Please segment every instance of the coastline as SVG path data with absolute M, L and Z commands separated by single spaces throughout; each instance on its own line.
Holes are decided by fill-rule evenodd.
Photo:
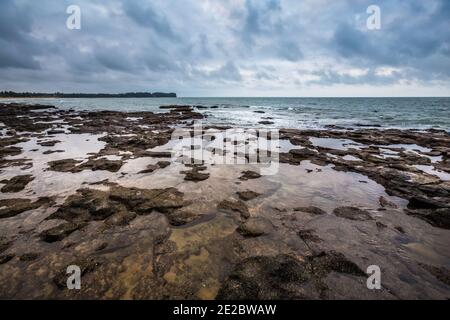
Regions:
M 171 160 L 170 147 L 174 128 L 183 127 L 190 129 L 204 114 L 189 106 L 164 107 L 162 113 L 138 112 L 61 110 L 44 106 L 0 105 L 1 146 L 0 241 L 0 298 L 48 298 L 221 299 L 299 299 L 303 298 L 316 299 L 445 299 L 450 295 L 448 246 L 450 242 L 450 135 L 442 130 L 354 129 L 330 128 L 323 130 L 280 129 L 279 171 L 275 175 L 260 176 L 256 164 L 227 165 L 178 163 Z M 87 286 L 75 293 L 65 289 L 65 265 L 81 265 Z M 384 272 L 383 290 L 367 291 L 364 275 L 368 265 L 381 265 Z M 204 128 L 205 133 L 217 137 L 228 128 L 211 125 Z M 267 118 L 258 129 L 271 125 Z

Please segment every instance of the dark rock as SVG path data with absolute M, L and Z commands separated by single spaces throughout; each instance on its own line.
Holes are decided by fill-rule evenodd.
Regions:
M 0 181 L 0 183 L 2 183 L 7 184 L 1 188 L 1 192 L 6 193 L 13 193 L 18 192 L 24 189 L 28 183 L 34 180 L 34 177 L 31 175 L 19 175 L 21 176 L 16 176 L 8 180 L 4 180 Z
M 241 200 L 246 201 L 252 200 L 256 198 L 261 195 L 258 193 L 253 191 L 247 190 L 248 191 L 243 191 L 237 192 L 237 194 Z
M 322 240 L 313 232 L 315 231 L 310 229 L 306 229 L 304 230 L 299 230 L 297 233 L 300 238 L 304 241 L 319 242 Z
M 55 153 L 62 153 L 66 151 L 63 150 L 48 150 L 42 153 L 45 155 L 47 155 Z
M 48 130 L 47 133 L 48 135 L 63 134 L 66 132 L 63 130 L 59 130 L 53 129 L 55 130 Z
M 52 203 L 51 199 L 45 198 L 41 198 L 34 202 L 29 199 L 21 198 L 19 199 L 0 199 L 0 218 L 7 218 L 12 217 L 27 211 L 36 209 L 44 205 L 48 205 Z
M 274 122 L 266 120 L 262 120 L 264 121 L 260 121 L 258 122 L 259 124 L 268 125 L 274 124 Z
M 295 158 L 300 159 L 308 159 L 310 158 L 318 155 L 318 153 L 314 151 L 307 148 L 303 148 L 301 149 L 292 149 L 288 152 Z
M 4 255 L 0 255 L 0 265 L 4 264 L 8 262 L 14 258 L 15 256 L 12 254 L 8 254 Z
M 210 174 L 208 173 L 203 173 L 199 172 L 196 170 L 193 170 L 189 171 L 185 171 L 185 176 L 184 180 L 189 181 L 193 181 L 197 182 L 198 181 L 202 181 L 207 180 L 210 176 Z
M 258 173 L 253 171 L 251 171 L 247 170 L 249 171 L 244 171 L 243 170 L 242 175 L 239 179 L 244 181 L 246 180 L 253 179 L 257 179 L 261 177 L 262 176 Z
M 44 241 L 50 243 L 58 241 L 60 241 L 69 235 L 83 226 L 82 224 L 77 224 L 69 222 L 60 225 L 44 231 L 40 234 L 40 238 Z
M 394 209 L 398 208 L 396 204 L 389 201 L 384 197 L 382 195 L 379 199 L 379 201 L 380 205 L 384 208 L 394 208 Z
M 129 211 L 125 210 L 121 210 L 117 212 L 116 212 L 110 216 L 105 220 L 105 223 L 109 225 L 121 226 L 128 225 L 130 221 L 131 221 L 137 216 L 136 213 Z
M 64 160 L 60 160 L 52 161 L 48 162 L 49 170 L 60 172 L 73 172 L 74 170 L 82 161 L 77 160 L 73 159 L 62 159 Z
M 327 214 L 325 211 L 317 207 L 311 206 L 307 207 L 300 207 L 294 208 L 294 211 L 297 211 L 304 212 L 316 215 L 322 215 Z
M 444 283 L 448 286 L 450 286 L 450 270 L 444 267 L 438 267 L 430 265 L 424 264 L 420 264 L 423 268 L 429 272 L 439 280 Z
M 150 165 L 147 165 L 146 169 L 139 172 L 138 173 L 140 174 L 151 173 L 160 168 L 159 167 L 158 165 L 148 164 Z
M 240 200 L 234 201 L 226 200 L 224 200 L 218 204 L 218 209 L 223 210 L 229 212 L 239 212 L 244 219 L 250 218 L 250 214 L 247 206 L 244 202 Z
M 19 260 L 25 262 L 29 261 L 33 261 L 37 259 L 39 256 L 39 254 L 37 253 L 26 253 L 28 254 L 24 254 L 19 257 Z
M 402 234 L 405 234 L 406 233 L 404 229 L 400 226 L 397 226 L 394 228 Z
M 371 220 L 373 219 L 367 211 L 354 207 L 340 207 L 335 209 L 334 209 L 333 213 L 337 216 L 351 220 L 358 220 L 360 221 Z
M 141 156 L 146 157 L 163 158 L 170 158 L 172 157 L 172 153 L 170 152 L 160 152 L 150 151 L 146 151 L 142 153 Z
M 269 219 L 262 218 L 259 217 L 255 218 L 250 218 L 240 225 L 237 230 L 239 233 L 245 237 L 256 237 L 270 233 L 273 229 L 273 226 Z
M 166 168 L 166 167 L 170 166 L 171 162 L 169 161 L 158 161 L 157 164 L 160 168 Z
M 247 258 L 235 266 L 230 275 L 221 286 L 216 299 L 221 300 L 276 300 L 309 299 L 323 297 L 326 295 L 327 288 L 322 279 L 328 275 L 331 271 L 357 276 L 366 277 L 366 275 L 357 265 L 352 262 L 347 260 L 342 254 L 334 252 L 322 253 L 316 255 L 305 257 L 305 261 L 301 262 L 290 256 L 282 254 L 273 257 L 261 256 Z
M 90 170 L 94 171 L 103 170 L 113 172 L 119 171 L 123 164 L 123 160 L 109 160 L 105 158 L 98 159 L 90 159 L 86 162 L 79 164 L 83 161 L 73 159 L 69 159 L 59 160 L 48 162 L 49 170 L 61 172 L 70 172 L 75 173 L 90 169 Z
M 62 142 L 57 140 L 53 140 L 51 141 L 46 141 L 36 143 L 38 144 L 45 147 L 52 147 L 56 145 L 56 144 Z

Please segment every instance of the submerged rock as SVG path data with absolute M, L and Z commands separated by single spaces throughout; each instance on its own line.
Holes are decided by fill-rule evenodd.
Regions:
M 300 238 L 305 241 L 318 242 L 319 242 L 322 240 L 315 234 L 314 230 L 309 229 L 305 229 L 303 230 L 299 230 L 297 233 Z
M 0 181 L 0 183 L 4 183 L 6 185 L 1 188 L 1 192 L 6 193 L 13 193 L 18 192 L 24 189 L 28 183 L 34 180 L 34 177 L 31 175 L 20 175 L 12 178 L 8 180 L 4 180 Z
M 164 213 L 168 215 L 184 205 L 183 194 L 174 188 L 160 189 L 148 189 L 127 188 L 115 185 L 112 185 L 109 191 L 105 191 L 90 189 L 81 189 L 75 194 L 69 197 L 63 205 L 54 213 L 46 219 L 61 219 L 67 221 L 68 223 L 53 229 L 42 234 L 42 238 L 47 242 L 58 241 L 85 224 L 90 221 L 104 221 L 108 225 L 126 225 L 138 215 L 144 215 L 149 214 L 154 210 Z
M 184 180 L 189 181 L 202 181 L 207 180 L 210 176 L 210 174 L 208 173 L 202 173 L 196 170 L 193 170 L 189 171 L 185 171 L 185 176 Z
M 0 199 L 0 218 L 7 218 L 12 217 L 27 211 L 36 209 L 44 205 L 48 205 L 53 202 L 48 198 L 41 198 L 34 202 L 29 199 L 21 198 L 19 199 Z
M 239 179 L 244 181 L 246 180 L 253 179 L 257 179 L 261 177 L 262 176 L 258 173 L 253 171 L 247 170 L 249 171 L 244 171 L 243 170 L 242 175 Z
M 394 209 L 398 208 L 396 204 L 392 202 L 391 202 L 384 197 L 382 195 L 379 199 L 379 201 L 380 205 L 384 208 L 394 208 Z
M 221 287 L 216 298 L 220 300 L 270 300 L 326 298 L 328 288 L 322 280 L 332 271 L 360 277 L 365 277 L 366 275 L 357 265 L 346 259 L 344 255 L 331 251 L 333 252 L 323 252 L 316 255 L 305 257 L 304 261 L 300 261 L 295 258 L 288 255 L 282 254 L 275 256 L 260 256 L 248 258 L 237 264 L 227 279 Z
M 340 207 L 335 209 L 334 209 L 333 213 L 337 216 L 351 220 L 358 220 L 360 221 L 373 220 L 373 219 L 369 213 L 365 210 L 360 209 L 355 207 Z
M 243 191 L 237 192 L 237 194 L 241 200 L 246 201 L 252 200 L 256 198 L 262 194 L 252 191 L 248 190 L 247 191 Z
M 245 237 L 257 237 L 266 234 L 270 233 L 273 229 L 273 224 L 267 219 L 258 217 L 256 218 L 250 218 L 239 226 L 237 230 L 239 233 Z
M 60 241 L 75 231 L 79 229 L 84 225 L 80 223 L 74 223 L 68 222 L 44 231 L 40 234 L 40 238 L 44 241 L 50 243 L 58 241 Z
M 317 207 L 311 206 L 307 207 L 300 207 L 294 208 L 294 211 L 297 211 L 304 212 L 316 215 L 322 215 L 327 214 L 325 211 Z
M 119 171 L 123 164 L 123 160 L 109 160 L 105 158 L 98 159 L 90 159 L 82 164 L 82 161 L 71 159 L 67 159 L 59 160 L 48 162 L 49 170 L 53 171 L 64 172 L 70 172 L 75 173 L 80 172 L 84 170 L 90 170 L 94 171 L 103 170 L 113 172 Z
M 236 212 L 240 213 L 241 217 L 245 219 L 249 218 L 250 214 L 247 206 L 244 202 L 240 200 L 234 201 L 226 200 L 224 200 L 218 204 L 218 209 L 223 210 L 229 212 Z

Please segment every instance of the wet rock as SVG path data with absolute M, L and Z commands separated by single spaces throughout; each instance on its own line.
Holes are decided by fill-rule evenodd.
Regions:
M 414 216 L 423 220 L 427 222 L 436 227 L 446 229 L 450 229 L 450 208 L 441 208 L 439 209 L 417 209 L 411 210 L 409 209 L 404 212 L 409 215 Z
M 242 172 L 242 176 L 238 179 L 245 181 L 245 180 L 256 179 L 260 178 L 262 176 L 258 173 L 253 171 L 247 170 L 249 171 L 244 171 Z
M 181 226 L 197 220 L 200 216 L 198 213 L 186 210 L 180 209 L 182 210 L 176 210 L 172 212 L 167 214 L 167 215 L 170 225 L 175 226 Z
M 52 130 L 48 130 L 47 133 L 48 135 L 63 134 L 66 132 L 64 130 L 60 130 L 54 129 Z
M 158 161 L 157 163 L 158 167 L 162 168 L 166 168 L 166 167 L 170 166 L 171 162 L 169 161 Z
M 29 199 L 21 198 L 19 199 L 0 199 L 0 219 L 12 217 L 27 211 L 36 209 L 44 205 L 48 205 L 53 202 L 48 198 L 41 198 L 34 202 Z
M 101 159 L 92 160 L 92 159 L 83 164 L 78 167 L 81 171 L 85 169 L 90 169 L 93 171 L 103 170 L 106 171 L 115 172 L 119 171 L 123 164 L 123 160 L 110 160 L 105 158 L 101 158 Z
M 160 168 L 159 167 L 158 165 L 148 164 L 150 165 L 147 165 L 146 169 L 139 172 L 138 173 L 140 174 L 151 173 Z
M 2 253 L 8 249 L 10 245 L 10 243 L 6 238 L 0 237 L 0 253 Z
M 37 253 L 28 253 L 21 255 L 19 258 L 20 261 L 27 262 L 36 260 L 39 256 L 39 254 Z
M 262 194 L 252 191 L 248 190 L 247 191 L 243 191 L 237 192 L 237 194 L 241 200 L 246 201 L 252 200 L 256 198 Z
M 402 234 L 405 234 L 406 233 L 404 229 L 400 226 L 396 226 L 395 229 Z
M 145 151 L 145 152 L 141 154 L 141 156 L 146 157 L 163 158 L 170 158 L 172 157 L 172 153 L 170 152 L 163 152 L 149 151 Z
M 48 162 L 49 170 L 61 172 L 70 172 L 75 173 L 80 172 L 84 170 L 90 170 L 94 171 L 103 170 L 113 172 L 119 171 L 123 164 L 123 160 L 109 160 L 105 158 L 101 158 L 99 159 L 90 159 L 86 162 L 82 163 L 83 162 L 78 160 L 72 159 L 67 159 L 59 160 Z
M 0 181 L 0 183 L 2 183 L 7 184 L 1 188 L 1 192 L 6 193 L 13 193 L 18 192 L 24 189 L 28 183 L 34 180 L 34 177 L 31 175 L 19 175 L 21 176 L 16 176 L 8 180 L 4 180 Z
M 49 170 L 53 171 L 62 172 L 74 172 L 74 171 L 78 164 L 80 164 L 82 161 L 77 160 L 73 159 L 62 159 L 64 160 L 60 160 L 52 161 L 48 162 Z
M 300 207 L 294 208 L 294 211 L 297 211 L 309 213 L 315 215 L 322 215 L 327 214 L 325 211 L 317 207 L 311 206 L 307 207 Z
M 379 199 L 379 201 L 380 205 L 384 208 L 394 208 L 394 209 L 398 208 L 396 204 L 387 200 L 385 197 L 381 196 Z
M 262 218 L 258 217 L 256 218 L 250 218 L 240 225 L 237 230 L 239 233 L 245 237 L 257 237 L 263 235 L 268 234 L 273 230 L 273 226 L 269 219 Z
M 63 150 L 48 150 L 42 153 L 45 155 L 47 155 L 55 153 L 62 153 L 66 151 Z
M 383 230 L 383 229 L 387 228 L 387 226 L 381 222 L 377 221 L 376 224 L 376 225 L 379 230 Z
M 7 254 L 3 255 L 0 255 L 0 265 L 4 264 L 8 262 L 14 258 L 15 256 L 12 254 Z
M 309 242 L 307 241 L 314 242 L 319 242 L 322 240 L 315 234 L 314 230 L 309 229 L 305 229 L 303 230 L 299 230 L 297 233 L 300 238 L 304 241 Z
M 218 204 L 218 209 L 228 212 L 236 212 L 240 213 L 241 217 L 245 219 L 249 218 L 250 214 L 247 206 L 243 201 L 239 200 L 235 201 L 228 200 L 224 200 Z
M 334 209 L 333 213 L 337 216 L 351 220 L 355 220 L 362 221 L 371 220 L 373 219 L 367 211 L 354 207 L 340 207 L 335 209 Z
M 366 277 L 366 274 L 354 263 L 346 259 L 344 255 L 335 252 L 319 253 L 321 254 L 305 257 L 303 262 L 299 261 L 293 257 L 283 254 L 271 257 L 265 256 L 250 257 L 237 264 L 229 276 L 222 285 L 218 293 L 216 299 L 221 300 L 272 300 L 326 298 L 327 286 L 324 284 L 322 279 L 328 275 L 331 271 L 357 276 Z
M 422 267 L 429 272 L 435 277 L 442 282 L 449 286 L 450 286 L 450 270 L 444 267 L 438 267 L 421 263 L 420 266 Z
M 50 243 L 60 241 L 75 231 L 79 229 L 84 225 L 77 223 L 79 224 L 68 222 L 44 231 L 40 234 L 40 238 L 44 241 Z
M 307 148 L 303 148 L 301 149 L 292 149 L 288 152 L 295 158 L 300 159 L 309 159 L 312 157 L 317 156 L 317 152 L 314 151 Z
M 190 171 L 185 171 L 184 170 L 185 176 L 184 180 L 189 181 L 193 181 L 197 182 L 198 181 L 202 181 L 207 180 L 210 176 L 210 174 L 208 173 L 202 173 L 194 169 Z
M 258 122 L 259 124 L 268 125 L 274 124 L 274 122 L 266 120 L 262 120 L 264 121 L 260 121 Z
M 56 144 L 62 142 L 57 140 L 51 140 L 53 141 L 48 141 L 38 142 L 37 144 L 42 146 L 45 147 L 52 147 L 56 145 Z
M 126 210 L 120 210 L 120 211 L 113 214 L 106 219 L 105 222 L 108 225 L 121 226 L 128 225 L 130 221 L 131 221 L 137 216 L 136 213 Z
M 54 213 L 46 219 L 62 219 L 72 223 L 67 225 L 67 228 L 75 231 L 78 225 L 83 225 L 90 221 L 104 221 L 108 225 L 126 225 L 135 218 L 137 214 L 142 215 L 150 214 L 154 210 L 169 215 L 184 205 L 183 194 L 174 188 L 160 189 L 147 189 L 127 188 L 115 185 L 111 185 L 109 191 L 105 191 L 89 189 L 81 189 L 75 194 L 69 197 L 63 205 Z

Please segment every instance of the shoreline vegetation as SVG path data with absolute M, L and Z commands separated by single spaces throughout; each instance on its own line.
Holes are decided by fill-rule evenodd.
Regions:
M 63 93 L 59 92 L 53 93 L 23 92 L 4 91 L 0 91 L 0 98 L 176 98 L 178 94 L 174 93 L 154 92 L 155 93 L 147 92 L 133 92 L 112 94 L 106 93 Z

